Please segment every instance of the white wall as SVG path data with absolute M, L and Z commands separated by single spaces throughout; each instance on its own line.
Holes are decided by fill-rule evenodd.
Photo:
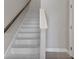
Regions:
M 4 0 L 4 4 L 6 5 L 4 7 L 5 9 L 4 9 L 4 12 L 5 14 L 4 14 L 4 17 L 5 19 L 4 19 L 4 25 L 6 27 L 10 22 L 18 14 L 18 12 L 20 12 L 20 11 L 25 5 L 29 0 Z M 17 19 L 16 21 L 5 34 L 4 36 L 6 37 L 4 38 L 5 40 L 4 41 L 5 41 L 5 47 L 4 47 L 5 49 L 4 50 L 6 51 L 7 48 L 8 47 L 13 37 L 13 34 L 16 32 L 16 29 L 18 28 L 20 22 L 22 22 L 21 18 L 22 19 L 22 17 L 24 16 L 24 14 L 21 15 L 22 17 L 20 17 L 19 21 Z M 23 16 L 22 15 L 23 15 Z M 18 22 L 17 21 L 18 21 Z
M 74 0 L 70 0 L 70 3 L 68 4 L 72 5 L 72 8 L 69 8 L 69 12 L 70 10 L 69 14 L 70 18 L 69 16 L 69 27 L 70 25 L 69 34 L 69 51 L 70 55 L 74 57 Z M 72 46 L 72 51 L 71 49 Z M 71 29 L 71 27 L 72 27 L 72 28 Z
M 69 0 L 41 0 L 41 8 L 44 8 L 46 11 L 47 18 L 48 24 L 49 29 L 48 27 L 47 38 L 47 48 L 67 48 L 68 50 L 69 42 L 69 13 L 68 15 L 69 11 L 69 7 L 68 9 L 69 5 L 68 7 L 69 3 Z
M 33 17 L 34 19 L 34 17 L 38 18 L 39 16 L 39 12 L 40 4 L 40 0 L 31 0 L 31 4 L 30 2 L 29 7 L 27 14 L 26 12 L 26 17 Z
M 28 0 L 4 0 L 4 5 L 5 3 L 4 8 L 5 6 L 4 13 L 5 13 L 4 16 L 5 20 L 4 18 L 4 27 L 5 27 L 9 24 L 7 23 L 11 23 L 9 22 L 18 14 L 20 10 L 24 7 Z

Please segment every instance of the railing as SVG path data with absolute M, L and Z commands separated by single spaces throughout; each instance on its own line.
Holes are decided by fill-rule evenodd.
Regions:
M 11 19 L 13 20 L 4 28 L 4 33 L 8 30 L 15 21 L 19 16 L 25 9 L 29 4 L 31 1 L 32 0 L 28 0 L 28 1 L 24 7 L 14 18 L 15 19 Z
M 40 36 L 40 40 L 41 38 L 40 45 L 40 59 L 45 59 L 46 47 L 46 33 L 48 28 L 47 23 L 46 15 L 45 14 L 45 10 L 44 9 L 40 9 L 40 33 L 41 31 Z

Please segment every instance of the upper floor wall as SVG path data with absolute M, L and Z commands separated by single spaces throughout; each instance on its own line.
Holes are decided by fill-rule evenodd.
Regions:
M 21 10 L 26 4 L 28 1 L 29 0 L 4 0 L 4 8 L 5 6 L 4 13 L 5 13 L 4 16 L 4 27 L 6 27 L 13 19 Z
M 68 48 L 69 44 L 69 0 L 41 0 L 41 8 L 45 9 L 48 23 L 48 27 L 47 38 L 47 47 L 50 48 Z

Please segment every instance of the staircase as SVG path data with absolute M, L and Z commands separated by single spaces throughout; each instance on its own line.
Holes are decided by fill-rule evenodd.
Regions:
M 39 23 L 39 19 L 35 18 L 27 18 L 25 19 L 24 19 L 22 23 L 15 36 L 13 39 L 14 39 L 14 41 L 11 48 L 10 49 L 6 57 L 4 58 L 7 59 L 40 59 L 40 36 Z
M 48 26 L 47 27 L 47 22 L 44 10 L 42 9 L 39 10 L 40 6 L 40 5 L 39 1 L 41 0 L 31 0 L 31 3 L 27 6 L 30 7 L 25 9 L 27 10 L 28 8 L 28 10 L 25 15 L 23 19 L 23 22 L 20 23 L 22 24 L 18 26 L 20 26 L 16 32 L 16 33 L 12 39 L 12 41 L 5 54 L 5 59 L 45 59 L 45 55 L 46 49 L 45 50 L 46 44 L 46 34 Z M 39 3 L 34 3 L 37 2 Z M 40 14 L 39 12 L 40 10 Z

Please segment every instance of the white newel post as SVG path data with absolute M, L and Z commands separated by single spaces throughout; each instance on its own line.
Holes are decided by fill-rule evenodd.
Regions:
M 46 55 L 45 57 L 46 53 L 46 33 L 48 28 L 47 23 L 46 17 L 44 9 L 40 9 L 40 59 L 45 59 Z
M 46 51 L 45 53 L 46 49 L 46 29 L 41 29 L 41 34 L 40 32 L 41 36 L 40 47 L 40 59 L 45 59 L 45 55 Z

